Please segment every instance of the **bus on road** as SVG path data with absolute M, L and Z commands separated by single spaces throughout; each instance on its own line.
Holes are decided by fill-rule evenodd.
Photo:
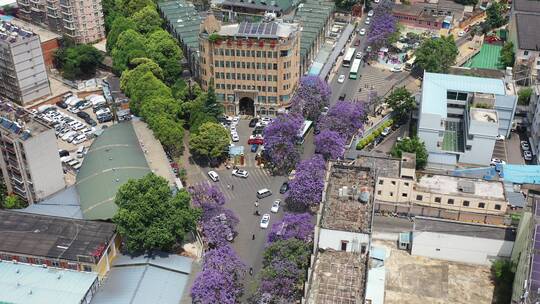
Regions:
M 345 54 L 345 56 L 342 63 L 343 67 L 349 67 L 354 57 L 355 51 L 357 50 L 354 48 L 348 48 Z
M 350 79 L 357 79 L 358 73 L 360 66 L 361 63 L 361 59 L 355 59 L 352 64 L 352 65 L 349 76 Z
M 299 133 L 297 137 L 297 143 L 298 145 L 302 145 L 304 143 L 305 139 L 310 132 L 312 128 L 313 124 L 313 122 L 309 120 L 305 120 L 303 124 L 302 128 Z

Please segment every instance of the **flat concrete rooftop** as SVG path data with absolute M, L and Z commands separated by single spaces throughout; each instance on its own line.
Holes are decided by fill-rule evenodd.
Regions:
M 470 116 L 472 120 L 489 123 L 497 123 L 498 119 L 497 112 L 494 110 L 479 108 L 471 108 L 470 111 Z
M 481 198 L 487 198 L 497 200 L 505 200 L 504 189 L 503 184 L 498 181 L 488 181 L 481 179 L 467 178 L 442 175 L 425 174 L 419 178 L 416 184 L 416 190 L 449 195 L 460 195 L 475 196 Z

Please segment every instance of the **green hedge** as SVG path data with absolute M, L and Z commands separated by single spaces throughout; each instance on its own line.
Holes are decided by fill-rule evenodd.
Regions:
M 392 126 L 394 122 L 392 119 L 390 119 L 386 121 L 369 135 L 358 142 L 356 146 L 356 150 L 361 150 L 374 141 L 374 139 L 380 135 L 384 129 L 384 128 Z

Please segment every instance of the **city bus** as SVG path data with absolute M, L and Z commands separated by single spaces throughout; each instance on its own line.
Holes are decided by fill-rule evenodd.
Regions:
M 356 49 L 354 48 L 348 48 L 345 54 L 345 56 L 342 63 L 343 67 L 349 67 L 354 57 Z
M 349 77 L 351 79 L 357 79 L 357 77 L 361 62 L 361 59 L 355 59 L 353 62 L 350 72 Z
M 302 128 L 298 134 L 297 139 L 297 143 L 298 145 L 302 145 L 304 143 L 305 139 L 311 130 L 313 125 L 313 122 L 309 120 L 305 120 L 303 124 Z

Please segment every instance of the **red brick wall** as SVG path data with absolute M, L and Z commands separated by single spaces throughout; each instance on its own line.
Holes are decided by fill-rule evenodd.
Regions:
M 48 67 L 53 67 L 53 59 L 55 51 L 59 48 L 59 46 L 58 39 L 51 39 L 53 40 L 46 41 L 41 43 L 44 58 L 45 64 Z

